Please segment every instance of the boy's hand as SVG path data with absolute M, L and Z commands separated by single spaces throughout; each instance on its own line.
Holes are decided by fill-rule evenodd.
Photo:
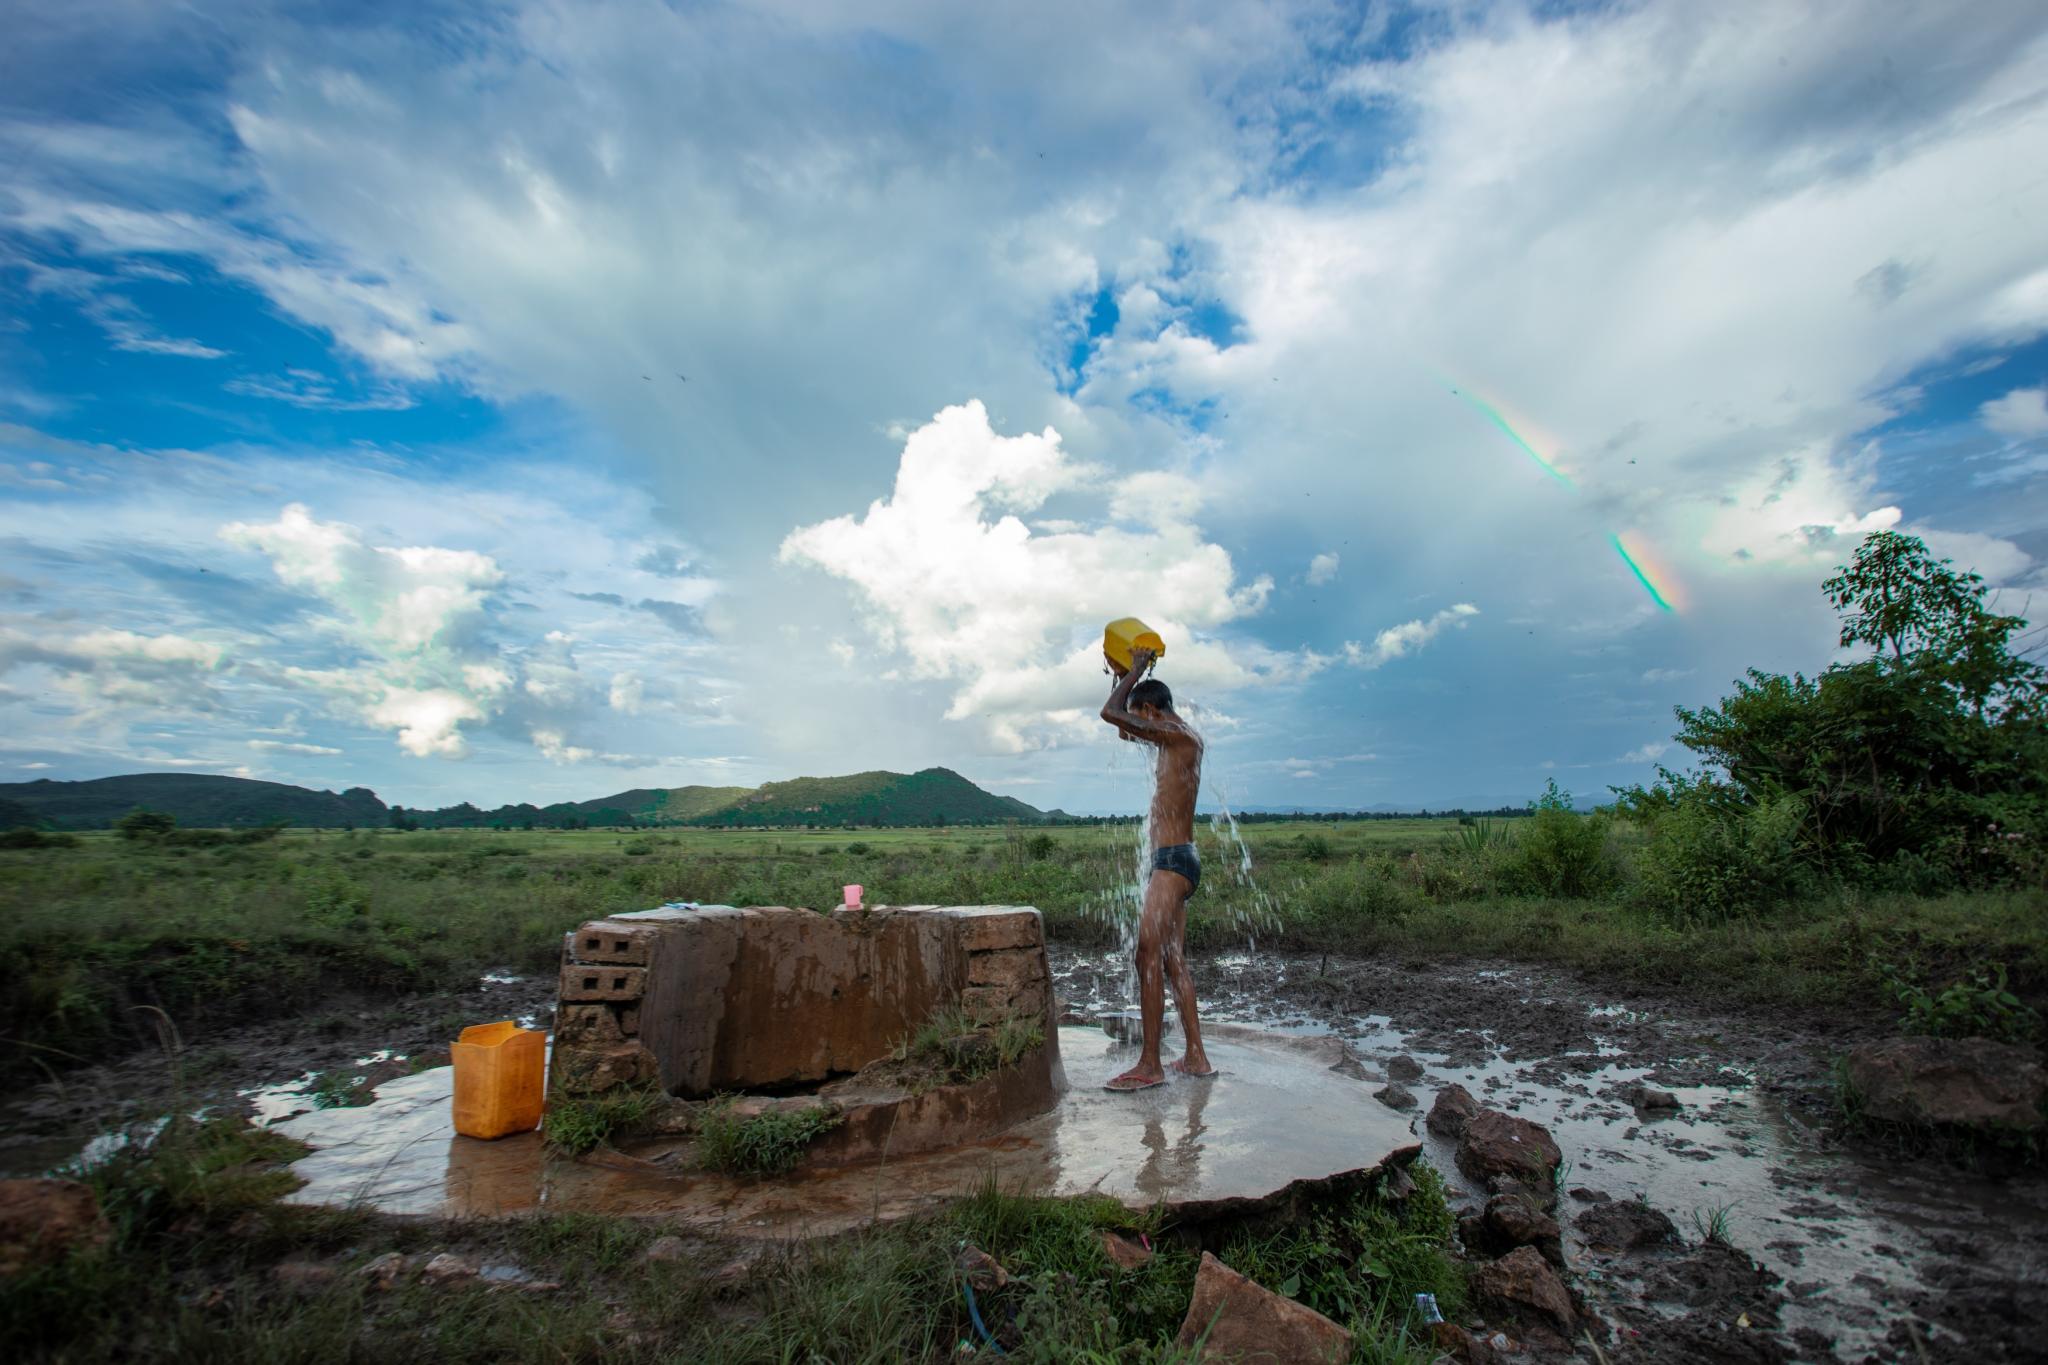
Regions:
M 1132 667 L 1141 677 L 1147 672 L 1156 660 L 1157 656 L 1153 651 L 1142 647 L 1135 647 L 1132 652 Z
M 1107 667 L 1114 676 L 1120 678 L 1128 671 L 1105 651 L 1104 656 Z

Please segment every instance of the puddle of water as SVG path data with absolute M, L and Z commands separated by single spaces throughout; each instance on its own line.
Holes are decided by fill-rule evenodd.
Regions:
M 480 983 L 485 986 L 496 985 L 511 985 L 521 983 L 525 978 L 501 969 L 483 975 L 480 979 Z
M 2039 1225 L 2048 1220 L 2048 1197 L 2036 1183 L 2015 1208 L 2013 1187 L 1933 1167 L 1864 1168 L 1847 1156 L 1818 1149 L 1812 1135 L 1755 1086 L 1755 1072 L 1708 1056 L 1665 1055 L 1654 1065 L 1625 1065 L 1614 1059 L 1640 1051 L 1603 1032 L 1603 1026 L 1648 1023 L 1644 1013 L 1614 1004 L 1586 1009 L 1588 1038 L 1561 1051 L 1510 1062 L 1490 1030 L 1467 1032 L 1484 1041 L 1483 1056 L 1449 1054 L 1415 1042 L 1386 1015 L 1337 1015 L 1325 1024 L 1280 1011 L 1251 992 L 1231 991 L 1203 1015 L 1303 1037 L 1336 1031 L 1354 1046 L 1370 1072 L 1402 1052 L 1424 1063 L 1426 1075 L 1409 1086 L 1423 1102 L 1411 1120 L 1431 1162 L 1477 1205 L 1484 1195 L 1456 1172 L 1455 1145 L 1430 1134 L 1421 1120 L 1435 1092 L 1455 1081 L 1483 1103 L 1532 1120 L 1549 1129 L 1568 1161 L 1559 1188 L 1583 1187 L 1617 1199 L 1636 1198 L 1669 1215 L 1687 1241 L 1698 1241 L 1716 1212 L 1725 1212 L 1729 1240 L 1784 1280 L 1787 1299 L 1781 1318 L 1787 1335 L 1805 1326 L 1833 1339 L 1843 1359 L 1886 1356 L 1886 1337 L 1908 1296 L 1937 1290 L 1943 1256 L 1936 1244 L 1971 1245 L 1987 1226 Z M 1564 1196 L 1558 1210 L 1569 1258 L 1594 1306 L 1627 1299 L 1634 1290 L 1614 1280 L 1615 1263 L 1586 1247 L 1570 1223 L 1588 1204 Z M 1649 1117 L 1622 1098 L 1624 1090 L 1664 1068 L 1710 1067 L 1718 1084 L 1663 1085 L 1683 1106 L 1676 1114 Z M 1512 973 L 1490 970 L 1477 975 L 1496 980 Z

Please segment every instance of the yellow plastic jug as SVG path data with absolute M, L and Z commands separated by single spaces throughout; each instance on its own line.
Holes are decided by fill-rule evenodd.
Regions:
M 453 1120 L 457 1133 L 473 1138 L 490 1139 L 533 1130 L 540 1122 L 543 1110 L 545 1034 L 521 1028 L 511 1020 L 466 1028 L 451 1048 L 453 1064 Z
M 1127 672 L 1131 667 L 1134 649 L 1143 647 L 1152 651 L 1157 658 L 1164 655 L 1164 643 L 1159 634 L 1136 617 L 1112 621 L 1105 629 L 1103 652 L 1121 671 Z

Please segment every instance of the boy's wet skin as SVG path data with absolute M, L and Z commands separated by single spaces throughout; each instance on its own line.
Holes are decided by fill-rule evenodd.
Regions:
M 1166 1069 L 1160 1057 L 1165 991 L 1170 983 L 1186 1044 L 1184 1055 L 1168 1065 L 1176 1072 L 1197 1077 L 1215 1074 L 1201 1043 L 1194 982 L 1185 960 L 1185 908 L 1199 881 L 1200 871 L 1193 840 L 1193 823 L 1203 752 L 1202 739 L 1173 710 L 1171 693 L 1162 681 L 1144 679 L 1156 657 L 1152 650 L 1136 649 L 1128 672 L 1109 662 L 1118 679 L 1100 715 L 1127 739 L 1152 745 L 1157 753 L 1150 827 L 1153 849 L 1135 951 L 1143 1040 L 1139 1063 L 1106 1085 L 1115 1091 L 1146 1089 L 1166 1082 Z

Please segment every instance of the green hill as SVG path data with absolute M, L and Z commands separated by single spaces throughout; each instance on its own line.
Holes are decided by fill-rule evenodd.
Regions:
M 904 826 L 1044 820 L 1044 813 L 1018 800 L 992 795 L 949 769 L 934 768 L 907 775 L 880 771 L 828 778 L 803 778 L 766 784 L 720 808 L 709 810 L 685 822 L 697 826 L 765 826 L 846 824 Z
M 800 778 L 755 788 L 695 786 L 635 789 L 580 802 L 560 802 L 541 807 L 521 802 L 487 810 L 469 803 L 433 810 L 388 807 L 365 787 L 339 793 L 234 777 L 180 773 L 139 774 L 76 782 L 42 781 L 0 785 L 0 829 L 33 823 L 59 829 L 106 828 L 137 805 L 169 813 L 184 827 L 256 826 L 280 819 L 301 827 L 379 826 L 399 822 L 426 828 L 569 827 L 640 824 L 745 827 L 845 824 L 899 826 L 1043 821 L 1051 817 L 1023 802 L 989 793 L 949 769 L 935 768 L 908 775 L 881 771 L 826 778 Z
M 26 809 L 37 822 L 61 829 L 105 828 L 138 805 L 173 814 L 183 827 L 257 826 L 279 819 L 296 826 L 384 825 L 388 810 L 370 789 L 352 788 L 340 794 L 265 781 L 197 773 L 146 773 L 72 782 L 45 780 L 0 786 L 0 800 Z

